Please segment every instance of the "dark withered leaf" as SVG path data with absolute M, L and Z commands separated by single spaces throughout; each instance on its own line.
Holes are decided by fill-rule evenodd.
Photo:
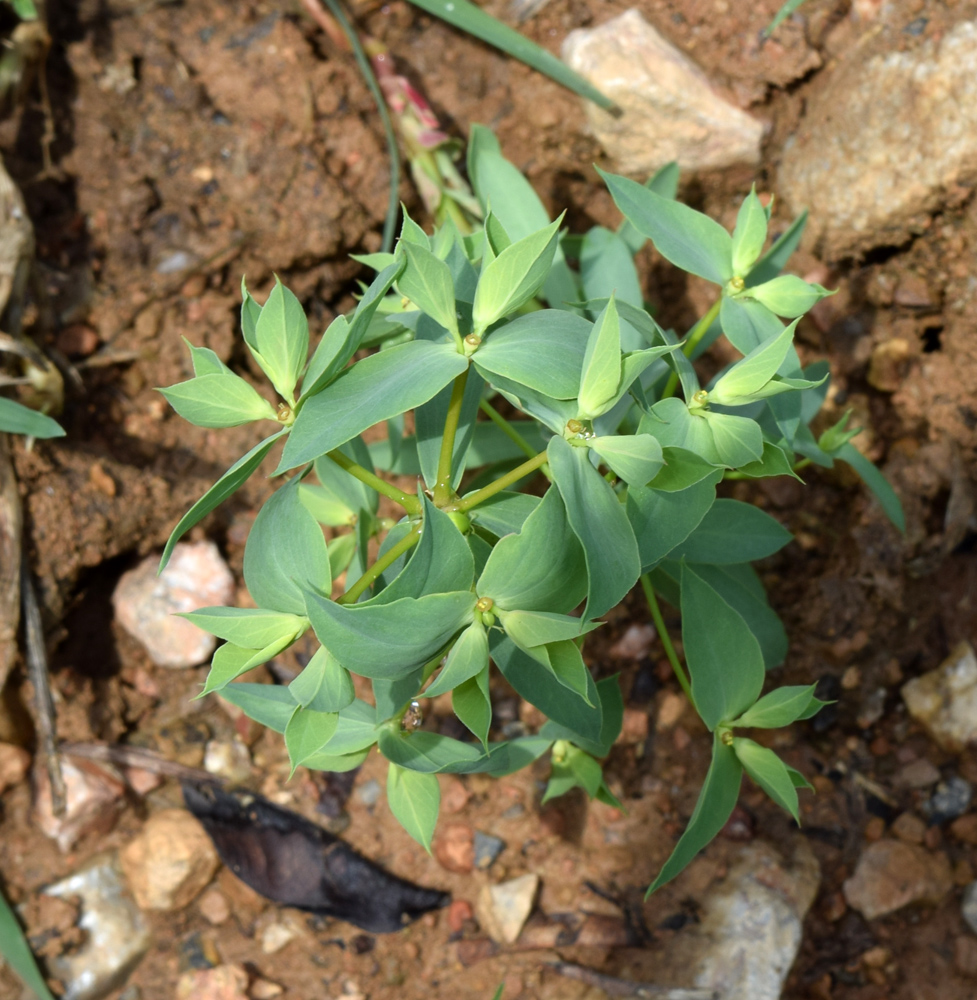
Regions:
M 299 815 L 248 792 L 223 790 L 220 786 L 184 781 L 182 785 L 186 806 L 205 828 L 225 865 L 243 881 L 264 896 L 279 903 L 343 920 L 372 933 L 393 933 L 430 910 L 446 906 L 451 896 L 441 891 L 423 888 L 395 876 L 358 854 L 348 844 Z

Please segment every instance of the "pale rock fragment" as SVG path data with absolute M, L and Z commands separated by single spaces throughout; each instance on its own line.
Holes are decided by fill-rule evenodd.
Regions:
M 624 113 L 618 118 L 588 101 L 583 103 L 590 127 L 622 173 L 650 173 L 674 159 L 685 170 L 721 168 L 735 164 L 758 165 L 765 125 L 718 95 L 703 70 L 653 28 L 635 8 L 595 28 L 574 30 L 565 39 L 562 50 L 563 60 L 616 103 Z
M 812 95 L 803 121 L 784 145 L 777 187 L 793 211 L 810 210 L 809 235 L 827 260 L 836 260 L 880 246 L 897 245 L 928 227 L 930 215 L 977 178 L 977 20 L 962 19 L 947 30 L 916 38 L 906 34 L 904 18 L 884 18 L 841 58 L 824 85 Z
M 68 851 L 82 836 L 94 832 L 103 834 L 112 829 L 123 802 L 125 785 L 117 771 L 109 765 L 102 765 L 86 760 L 62 758 L 60 767 L 65 789 L 65 807 L 61 816 L 55 815 L 51 794 L 50 781 L 47 770 L 43 768 L 36 771 L 35 811 L 39 827 L 45 835 L 56 841 L 62 852 Z
M 199 821 L 185 809 L 166 809 L 151 816 L 140 834 L 121 851 L 120 862 L 134 896 L 142 909 L 170 911 L 184 908 L 209 884 L 220 864 L 216 851 L 210 838 Z
M 951 890 L 953 885 L 951 867 L 945 855 L 931 852 L 916 844 L 887 839 L 882 839 L 868 845 L 862 853 L 854 873 L 843 885 L 844 896 L 849 905 L 869 920 L 892 913 L 910 904 L 939 904 Z
M 476 903 L 476 912 L 480 925 L 487 935 L 499 944 L 513 944 L 518 938 L 532 910 L 539 885 L 539 875 L 528 874 L 496 885 L 487 885 L 482 888 Z
M 45 894 L 66 899 L 80 899 L 81 913 L 78 925 L 85 933 L 85 943 L 77 950 L 48 959 L 49 971 L 66 985 L 62 1000 L 96 1000 L 121 986 L 149 948 L 152 939 L 149 927 L 125 885 L 116 854 L 98 854 L 73 874 L 43 890 Z
M 229 605 L 234 599 L 234 578 L 213 542 L 177 544 L 165 569 L 158 575 L 160 557 L 149 557 L 121 577 L 113 595 L 114 614 L 121 625 L 145 646 L 154 663 L 161 667 L 180 668 L 195 666 L 207 660 L 215 649 L 217 639 L 185 619 L 174 616 L 209 606 Z
M 977 742 L 977 656 L 969 642 L 963 641 L 954 648 L 947 659 L 936 669 L 911 680 L 902 686 L 902 696 L 911 715 L 925 727 L 933 739 L 943 748 L 952 752 L 960 752 L 969 744 Z

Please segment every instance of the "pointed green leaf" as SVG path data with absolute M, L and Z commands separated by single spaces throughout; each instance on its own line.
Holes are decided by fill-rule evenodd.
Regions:
M 36 995 L 36 1000 L 55 1000 L 41 974 L 27 940 L 13 911 L 4 896 L 0 892 L 0 954 L 23 984 Z
M 430 774 L 441 773 L 465 773 L 475 768 L 486 756 L 481 747 L 432 732 L 421 730 L 410 732 L 385 726 L 380 728 L 378 736 L 378 749 L 388 760 L 412 771 Z
M 198 523 L 238 489 L 256 470 L 271 449 L 272 445 L 287 432 L 283 429 L 259 443 L 228 469 L 225 473 L 191 508 L 178 523 L 169 537 L 160 560 L 160 572 L 165 568 L 175 545 L 185 533 Z
M 215 651 L 204 687 L 198 697 L 202 697 L 214 691 L 219 691 L 238 677 L 273 658 L 293 642 L 295 637 L 283 634 L 260 649 L 241 647 L 231 642 L 225 642 Z
M 317 349 L 302 385 L 302 400 L 318 393 L 342 371 L 358 349 L 366 336 L 376 313 L 405 265 L 405 260 L 399 256 L 393 263 L 377 275 L 364 294 L 346 328 L 339 326 L 334 336 L 330 337 L 324 348 L 321 342 Z M 331 333 L 334 324 L 331 324 L 327 334 Z M 320 347 L 324 352 L 320 358 Z
M 638 232 L 652 240 L 659 253 L 679 268 L 718 284 L 723 284 L 733 276 L 732 261 L 732 238 L 720 225 L 708 217 L 678 202 L 664 198 L 630 179 L 605 172 L 598 169 L 618 207 Z
M 689 563 L 703 563 L 719 565 L 744 563 L 764 558 L 782 549 L 794 537 L 776 519 L 753 505 L 730 499 L 718 499 L 694 531 L 670 556 L 676 560 L 686 559 Z
M 760 460 L 739 467 L 738 471 L 741 475 L 752 478 L 763 478 L 786 475 L 801 481 L 800 476 L 794 471 L 792 463 L 792 454 L 788 454 L 784 448 L 765 440 L 763 454 Z
M 631 487 L 628 491 L 626 510 L 636 538 L 643 571 L 656 564 L 690 536 L 715 502 L 715 488 L 722 475 L 718 470 L 712 477 L 678 492 L 666 492 L 644 487 Z
M 246 343 L 254 356 L 258 354 L 256 335 L 257 322 L 260 317 L 262 307 L 253 298 L 248 291 L 244 276 L 242 276 L 241 287 L 242 302 L 241 311 L 241 319 L 242 333 Z
M 584 237 L 580 255 L 580 268 L 585 296 L 589 300 L 609 297 L 614 294 L 618 301 L 626 302 L 638 308 L 643 308 L 643 298 L 637 272 L 633 262 L 632 250 L 621 236 L 603 227 L 595 226 Z
M 767 341 L 779 335 L 784 328 L 782 322 L 768 309 L 760 303 L 750 298 L 724 296 L 721 303 L 720 320 L 723 332 L 736 349 L 746 355 Z
M 307 361 L 309 344 L 308 322 L 300 302 L 292 292 L 283 286 L 276 276 L 276 282 L 263 307 L 256 323 L 254 333 L 257 351 L 264 363 L 265 370 L 279 394 L 288 402 L 292 402 L 295 387 Z
M 12 433 L 28 435 L 41 439 L 47 439 L 65 436 L 65 430 L 52 418 L 6 398 L 0 397 L 0 433 Z
M 320 713 L 337 713 L 351 704 L 355 696 L 354 686 L 349 672 L 324 648 L 320 647 L 308 663 L 288 687 L 290 693 L 297 703 L 304 707 Z
M 223 700 L 241 709 L 246 716 L 282 735 L 296 707 L 296 702 L 289 692 L 288 688 L 275 685 L 243 682 L 238 682 L 221 687 L 219 694 Z
M 688 865 L 720 832 L 735 808 L 741 783 L 742 766 L 732 748 L 723 744 L 717 734 L 714 738 L 712 760 L 695 808 L 687 827 L 668 860 L 648 890 L 650 894 L 678 876 Z
M 760 699 L 730 725 L 737 728 L 777 728 L 789 725 L 803 717 L 815 701 L 819 709 L 824 703 L 814 697 L 817 684 L 806 686 L 786 686 L 775 689 Z
M 308 628 L 308 620 L 302 616 L 259 608 L 251 609 L 215 606 L 178 614 L 210 634 L 240 646 L 256 650 L 275 642 L 284 636 L 298 637 Z
M 377 726 L 385 722 L 402 712 L 409 702 L 417 698 L 423 683 L 425 667 L 421 666 L 403 676 L 392 680 L 375 678 L 371 682 L 375 703 L 375 714 Z
M 641 432 L 650 434 L 659 440 L 664 449 L 677 448 L 698 455 L 702 461 L 714 467 L 725 464 L 719 456 L 713 434 L 708 423 L 701 416 L 691 414 L 686 404 L 676 397 L 668 397 L 653 405 L 649 413 L 641 421 Z M 757 432 L 763 441 L 758 427 Z
M 586 449 L 574 448 L 561 438 L 553 437 L 548 445 L 547 452 L 554 481 L 566 506 L 566 516 L 584 551 L 588 581 L 588 596 L 583 618 L 596 618 L 615 606 L 633 586 L 642 571 L 637 544 L 623 505 L 609 485 L 591 464 Z
M 767 384 L 777 372 L 786 357 L 792 343 L 797 321 L 788 326 L 777 336 L 762 343 L 729 369 L 715 384 L 709 391 L 709 401 L 723 405 L 735 401 L 738 397 L 751 395 Z
M 411 553 L 402 571 L 374 597 L 358 606 L 386 605 L 405 597 L 418 598 L 428 595 L 471 589 L 474 578 L 474 562 L 470 547 L 448 515 L 437 508 L 424 496 L 424 522 L 420 540 Z
M 442 441 L 454 385 L 448 384 L 428 402 L 415 409 L 414 415 L 417 456 L 426 485 L 432 490 L 436 486 Z M 468 461 L 468 452 L 475 429 L 475 424 L 484 387 L 484 382 L 475 371 L 469 370 L 466 381 L 452 455 L 452 472 L 451 487 L 456 489 L 464 475 Z
M 905 533 L 905 518 L 901 502 L 891 486 L 876 466 L 872 463 L 850 443 L 846 443 L 837 450 L 836 457 L 850 465 L 874 494 L 888 517 L 901 533 Z
M 348 772 L 356 769 L 362 765 L 368 755 L 369 750 L 365 749 L 356 753 L 341 755 L 332 755 L 319 751 L 305 759 L 303 766 L 310 770 L 317 770 L 338 773 Z
M 586 585 L 584 556 L 568 520 L 565 506 L 559 492 L 551 488 L 526 520 L 519 534 L 507 535 L 496 544 L 476 585 L 477 596 L 491 598 L 500 609 L 569 612 L 585 597 Z
M 701 577 L 684 563 L 681 575 L 682 638 L 692 684 L 693 697 L 698 713 L 710 730 L 714 730 L 719 724 L 742 714 L 759 696 L 765 676 L 763 659 L 759 644 L 742 617 Z
M 386 605 L 366 606 L 343 606 L 311 591 L 307 596 L 308 613 L 318 640 L 348 669 L 365 677 L 391 679 L 406 675 L 428 661 L 446 645 L 455 633 L 472 621 L 475 596 L 469 592 L 431 594 L 419 599 L 403 598 Z
M 194 346 L 187 338 L 183 337 L 184 342 L 190 351 L 195 376 L 200 376 L 212 374 L 232 373 L 230 368 L 220 360 L 219 356 L 212 349 Z
M 755 184 L 750 193 L 744 200 L 739 210 L 733 235 L 732 256 L 732 264 L 734 275 L 745 276 L 760 257 L 767 233 L 767 215 L 756 194 Z
M 467 0 L 410 0 L 416 6 L 456 27 L 462 31 L 498 48 L 520 62 L 537 70 L 578 95 L 592 101 L 607 112 L 613 110 L 616 105 L 589 82 L 557 57 Z
M 580 618 L 548 612 L 516 610 L 518 611 L 499 611 L 499 622 L 506 633 L 521 647 L 526 649 L 558 641 L 574 639 L 595 630 L 602 622 L 585 622 Z
M 515 311 L 533 297 L 543 284 L 552 265 L 559 237 L 559 229 L 563 216 L 561 215 L 555 222 L 509 246 L 481 271 L 473 305 L 473 325 L 475 334 L 481 336 L 491 324 Z
M 809 283 L 794 275 L 782 275 L 767 282 L 748 288 L 745 293 L 759 302 L 776 315 L 789 318 L 800 317 L 812 308 L 817 302 L 834 293 L 817 284 Z
M 730 468 L 737 468 L 761 459 L 763 451 L 763 437 L 759 426 L 754 420 L 729 414 L 706 410 L 701 416 L 691 418 L 703 420 L 712 436 L 714 452 L 720 463 Z
M 799 245 L 805 229 L 809 213 L 805 209 L 780 236 L 752 269 L 746 280 L 747 287 L 763 283 L 771 279 L 781 272 L 787 261 Z
M 434 681 L 424 692 L 424 697 L 432 698 L 451 690 L 481 673 L 488 665 L 489 654 L 486 628 L 479 622 L 473 622 L 459 637 L 449 653 L 445 664 Z
M 321 528 L 302 502 L 299 492 L 300 480 L 296 477 L 272 495 L 259 512 L 250 531 L 245 548 L 243 567 L 245 582 L 255 603 L 261 607 L 303 615 L 305 610 L 304 590 L 310 588 L 329 591 L 332 581 L 326 542 Z
M 471 510 L 469 514 L 473 522 L 500 538 L 506 535 L 520 532 L 529 516 L 540 504 L 540 498 L 526 494 L 502 491 Z
M 324 375 L 333 368 L 333 363 L 342 355 L 351 335 L 350 326 L 345 316 L 341 314 L 335 317 L 321 337 L 316 347 L 302 382 L 302 398 L 325 386 Z
M 774 752 L 746 738 L 736 737 L 733 741 L 733 749 L 737 757 L 750 778 L 799 823 L 799 803 L 794 781 L 786 766 Z
M 407 265 L 400 275 L 397 282 L 400 292 L 411 300 L 417 307 L 458 337 L 458 323 L 453 282 L 448 266 L 427 249 L 409 242 L 401 242 L 400 249 L 407 259 Z
M 654 490 L 665 492 L 681 492 L 696 484 L 706 480 L 715 478 L 720 471 L 715 464 L 708 462 L 696 453 L 675 446 L 662 446 L 663 468 L 647 485 Z M 644 431 L 644 417 L 639 428 L 639 433 Z
M 158 390 L 180 416 L 197 426 L 209 428 L 221 428 L 237 426 L 259 420 L 277 420 L 276 410 L 247 381 L 232 373 L 223 372 L 200 376 L 172 386 Z
M 600 697 L 592 678 L 587 682 L 587 697 L 582 698 L 562 684 L 550 669 L 520 649 L 507 637 L 494 630 L 490 635 L 491 656 L 499 669 L 518 694 L 534 705 L 549 718 L 583 740 L 598 742 L 602 736 L 602 713 Z
M 489 669 L 487 659 L 483 670 L 478 674 L 461 683 L 452 690 L 452 707 L 457 717 L 481 743 L 484 749 L 488 750 L 488 737 L 492 719 L 492 709 L 489 691 Z
M 484 227 L 486 240 L 492 252 L 490 260 L 496 257 L 512 244 L 512 240 L 496 214 L 490 210 L 485 217 Z M 548 217 L 541 225 L 549 224 Z
M 566 311 L 553 309 L 535 311 L 516 318 L 490 333 L 472 357 L 473 363 L 485 379 L 491 382 L 494 375 L 499 375 L 557 399 L 575 399 L 580 391 L 581 372 L 592 325 L 582 318 Z
M 285 729 L 284 739 L 290 762 L 292 772 L 329 741 L 336 731 L 338 724 L 338 712 L 326 713 L 303 707 L 299 705 L 295 709 Z
M 541 802 L 543 804 L 568 792 L 575 787 L 583 788 L 591 799 L 595 797 L 603 781 L 602 766 L 592 757 L 579 748 L 566 744 L 554 746 L 551 775 Z
M 555 740 L 569 740 L 594 757 L 602 758 L 607 756 L 621 731 L 623 719 L 623 700 L 617 675 L 603 679 L 596 684 L 597 700 L 601 713 L 601 726 L 600 735 L 597 740 L 591 740 L 571 731 L 553 720 L 546 722 L 538 735 Z
M 342 756 L 358 753 L 372 746 L 377 741 L 378 735 L 374 707 L 356 698 L 347 708 L 339 712 L 339 717 L 335 734 L 320 748 L 320 753 L 332 756 Z
M 647 434 L 599 436 L 590 440 L 591 447 L 620 478 L 632 485 L 644 485 L 650 482 L 664 467 L 664 459 L 662 447 L 657 439 Z
M 286 445 L 278 472 L 283 472 L 317 458 L 350 440 L 367 428 L 426 402 L 466 368 L 469 363 L 448 344 L 435 345 L 424 341 L 413 341 L 363 359 L 341 374 L 324 389 L 306 400 L 297 416 Z
M 590 704 L 598 704 L 592 700 L 593 681 L 589 671 L 584 662 L 578 645 L 570 640 L 554 641 L 546 645 L 533 647 L 530 651 L 535 658 L 545 660 L 559 683 L 582 698 Z
M 584 419 L 598 416 L 604 411 L 605 405 L 616 397 L 622 374 L 620 323 L 613 295 L 594 323 L 588 340 L 581 373 L 578 401 L 580 414 Z
M 427 852 L 431 853 L 431 841 L 436 824 L 440 805 L 440 786 L 435 775 L 409 770 L 390 762 L 388 766 L 387 787 L 387 799 L 392 813 L 405 829 Z

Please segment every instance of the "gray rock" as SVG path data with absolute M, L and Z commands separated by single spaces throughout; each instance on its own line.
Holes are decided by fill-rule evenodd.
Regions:
M 45 894 L 64 898 L 79 897 L 81 905 L 80 927 L 87 933 L 85 943 L 77 951 L 49 959 L 49 970 L 66 985 L 64 1000 L 95 1000 L 120 987 L 138 964 L 151 944 L 150 929 L 125 885 L 115 853 L 97 856 L 71 876 L 45 889 Z
M 964 892 L 962 902 L 962 915 L 964 920 L 973 932 L 977 935 L 977 880 L 969 884 Z
M 885 18 L 842 58 L 825 86 L 813 96 L 800 126 L 784 147 L 779 176 L 779 191 L 795 212 L 809 208 L 811 229 L 825 258 L 837 259 L 879 246 L 897 244 L 926 227 L 930 214 L 942 205 L 948 191 L 977 179 L 977 75 L 973 70 L 977 57 L 977 21 L 963 20 L 937 37 L 917 38 L 903 32 L 904 20 L 898 17 Z
M 973 787 L 965 780 L 958 775 L 938 785 L 933 795 L 923 806 L 923 811 L 933 823 L 940 824 L 953 820 L 964 814 L 969 807 L 973 798 Z
M 617 119 L 588 101 L 583 104 L 593 132 L 621 171 L 628 173 L 649 173 L 675 159 L 685 169 L 719 168 L 739 163 L 753 165 L 759 162 L 764 125 L 718 95 L 703 70 L 657 32 L 634 8 L 596 28 L 572 30 L 563 43 L 563 60 L 619 105 L 624 114 Z
M 694 986 L 714 989 L 725 1000 L 778 1000 L 801 943 L 803 919 L 817 893 L 820 877 L 819 864 L 805 841 L 797 839 L 794 856 L 789 863 L 768 844 L 754 843 L 746 847 L 724 881 L 707 900 L 701 926 L 698 931 L 699 956 L 689 966 L 695 968 Z
M 909 681 L 902 688 L 902 696 L 910 714 L 926 728 L 934 740 L 946 750 L 958 752 L 971 743 L 977 742 L 977 656 L 969 642 L 964 641 L 958 644 L 938 668 Z
M 375 806 L 379 799 L 382 792 L 382 788 L 379 782 L 375 779 L 370 779 L 357 788 L 356 793 L 356 797 L 362 804 L 368 808 Z
M 479 869 L 487 869 L 495 862 L 506 846 L 506 842 L 500 838 L 476 830 L 473 839 L 475 867 Z
M 198 665 L 211 657 L 217 640 L 188 621 L 174 616 L 208 606 L 229 604 L 234 598 L 234 577 L 212 542 L 176 545 L 166 568 L 158 577 L 159 557 L 150 557 L 122 576 L 113 595 L 114 614 L 121 625 L 145 646 L 154 663 L 161 667 L 184 668 Z

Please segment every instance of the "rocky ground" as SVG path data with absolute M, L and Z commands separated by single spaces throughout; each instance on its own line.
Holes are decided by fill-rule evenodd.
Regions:
M 742 11 L 722 0 L 643 0 L 625 40 L 608 42 L 611 65 L 633 67 L 626 127 L 586 113 L 575 97 L 402 3 L 354 5 L 361 27 L 383 41 L 455 135 L 482 121 L 574 232 L 619 221 L 591 163 L 642 176 L 662 158 L 683 157 L 682 198 L 730 226 L 750 183 L 775 196 L 775 229 L 809 206 L 809 236 L 790 267 L 838 291 L 798 329 L 803 359 L 829 358 L 833 378 L 826 421 L 852 407 L 863 431 L 855 443 L 885 470 L 907 509 L 907 535 L 899 536 L 859 484 L 841 472 L 727 487 L 779 517 L 796 541 L 759 568 L 792 640 L 778 683 L 814 683 L 835 705 L 778 737 L 777 751 L 814 780 L 799 832 L 751 785 L 723 836 L 674 883 L 645 903 L 641 896 L 689 816 L 708 761 L 708 737 L 678 692 L 640 600 L 617 608 L 587 651 L 597 676 L 620 674 L 627 705 L 624 731 L 605 768 L 628 813 L 572 798 L 540 807 L 544 766 L 501 780 L 444 778 L 441 828 L 430 858 L 392 820 L 383 795 L 384 765 L 374 756 L 348 781 L 299 770 L 291 781 L 282 741 L 211 698 L 195 701 L 208 653 L 155 624 L 162 606 L 242 600 L 241 561 L 248 527 L 269 486 L 259 477 L 203 524 L 183 555 L 192 569 L 146 600 L 146 568 L 183 512 L 253 440 L 250 428 L 218 433 L 187 427 L 152 389 L 187 376 L 182 334 L 248 374 L 236 327 L 241 273 L 261 295 L 276 272 L 303 299 L 314 330 L 351 305 L 359 268 L 347 254 L 378 249 L 388 182 L 380 127 L 351 57 L 322 35 L 296 4 L 49 0 L 55 171 L 43 172 L 39 108 L 1 126 L 0 145 L 37 229 L 37 259 L 58 320 L 43 344 L 75 362 L 82 378 L 65 400 L 66 439 L 13 450 L 52 663 L 60 739 L 76 743 L 123 743 L 136 755 L 114 765 L 78 755 L 63 759 L 71 812 L 55 818 L 28 707 L 32 690 L 18 667 L 0 700 L 0 876 L 53 980 L 74 999 L 491 997 L 501 983 L 505 1000 L 626 996 L 617 980 L 720 988 L 723 998 L 806 1000 L 966 1000 L 977 993 L 977 752 L 977 581 L 975 501 L 977 474 L 977 282 L 971 254 L 977 239 L 976 4 L 968 0 L 812 0 L 765 45 L 758 38 L 779 4 L 763 0 Z M 147 768 L 140 749 L 241 783 L 340 836 L 393 874 L 451 894 L 452 904 L 389 936 L 273 904 L 237 879 L 184 805 L 178 781 Z M 665 324 L 685 329 L 710 305 L 709 291 L 642 250 L 644 291 Z M 618 0 L 550 0 L 521 30 L 557 53 L 571 31 L 603 26 L 628 9 Z M 533 728 L 538 719 L 502 686 L 493 691 L 498 726 Z M 22 996 L 10 972 L 0 968 L 0 998 Z M 400 196 L 419 217 L 419 198 L 405 179 Z M 424 725 L 449 727 L 437 704 Z M 661 96 L 677 80 L 682 108 Z M 610 86 L 595 55 L 586 69 Z M 516 23 L 502 0 L 486 8 Z M 650 50 L 659 73 L 639 68 Z

